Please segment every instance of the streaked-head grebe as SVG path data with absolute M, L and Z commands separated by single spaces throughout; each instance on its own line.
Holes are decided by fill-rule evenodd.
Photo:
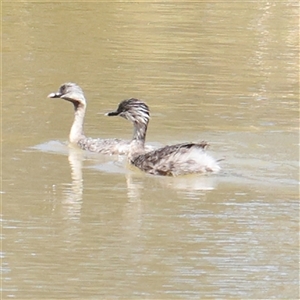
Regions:
M 69 136 L 69 141 L 77 145 L 84 150 L 101 153 L 108 154 L 128 154 L 130 141 L 123 140 L 117 139 L 97 139 L 89 138 L 84 135 L 83 129 L 83 125 L 84 119 L 87 103 L 84 94 L 82 90 L 77 84 L 73 83 L 66 83 L 61 85 L 58 92 L 52 93 L 47 96 L 50 98 L 60 98 L 68 101 L 73 103 L 75 111 L 75 116 L 74 120 Z
M 220 168 L 215 159 L 208 155 L 205 151 L 205 148 L 209 145 L 205 142 L 197 143 L 184 143 L 166 146 L 150 152 L 145 153 L 144 148 L 147 128 L 150 117 L 149 107 L 143 102 L 137 99 L 132 98 L 132 99 L 122 101 L 119 105 L 116 111 L 107 113 L 108 116 L 120 116 L 132 122 L 134 126 L 134 135 L 130 145 L 130 149 L 128 154 L 128 158 L 131 164 L 148 173 L 156 175 L 175 176 L 187 174 L 200 173 L 218 172 Z

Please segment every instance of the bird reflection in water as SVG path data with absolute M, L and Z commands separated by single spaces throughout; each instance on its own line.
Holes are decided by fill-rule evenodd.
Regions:
M 201 192 L 213 190 L 215 189 L 218 183 L 218 176 L 211 177 L 213 176 L 192 175 L 188 175 L 176 177 L 164 177 L 154 176 L 145 175 L 140 172 L 135 172 L 131 171 L 126 174 L 126 178 L 128 193 L 127 191 L 128 198 L 132 200 L 141 196 L 141 192 L 146 187 L 152 186 L 153 187 L 161 187 L 172 190 L 176 192 L 184 192 L 192 197 L 196 197 Z
M 125 178 L 126 186 L 126 192 L 127 202 L 123 203 L 122 213 L 122 217 L 118 222 L 124 232 L 124 236 L 129 246 L 139 236 L 143 222 L 143 218 L 147 215 L 148 206 L 147 201 L 143 201 L 145 194 L 150 188 L 159 189 L 163 188 L 170 192 L 174 192 L 180 194 L 184 193 L 186 197 L 195 198 L 203 197 L 203 192 L 212 190 L 217 186 L 218 177 L 196 175 L 177 177 L 163 177 L 147 175 L 142 172 L 138 171 L 130 165 L 126 166 L 126 159 L 120 157 L 119 160 L 113 161 L 110 159 L 108 163 L 106 159 L 102 160 L 102 167 L 93 166 L 93 169 L 99 170 L 114 174 L 120 178 Z M 63 218 L 68 221 L 68 227 L 67 231 L 68 235 L 76 236 L 77 231 L 81 229 L 78 225 L 81 219 L 83 199 L 84 183 L 82 170 L 83 166 L 83 162 L 86 157 L 87 153 L 76 147 L 69 145 L 68 161 L 70 165 L 72 181 L 71 184 L 67 185 L 63 192 L 65 196 L 62 202 Z M 92 160 L 95 161 L 102 158 L 92 156 Z M 114 164 L 111 172 L 107 169 Z M 115 174 L 117 169 L 119 173 Z
M 63 206 L 66 212 L 65 212 L 69 219 L 78 220 L 80 219 L 81 210 L 82 206 L 83 190 L 82 164 L 83 158 L 83 151 L 69 144 L 69 151 L 68 158 L 71 170 L 72 183 L 66 188 L 64 192 L 66 196 L 63 201 Z

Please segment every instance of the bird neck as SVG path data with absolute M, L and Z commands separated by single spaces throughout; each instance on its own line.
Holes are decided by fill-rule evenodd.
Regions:
M 145 153 L 145 143 L 147 127 L 148 124 L 134 123 L 134 129 L 133 138 L 130 144 L 130 147 L 128 155 L 129 160 L 131 161 L 137 156 L 141 154 Z
M 82 104 L 78 104 L 77 107 L 75 104 L 74 107 L 75 107 L 74 120 L 69 136 L 69 139 L 71 143 L 77 143 L 80 139 L 85 138 L 85 136 L 83 130 L 83 125 L 86 108 L 86 105 Z
M 145 143 L 147 129 L 147 125 L 149 124 L 146 124 L 134 122 L 134 126 L 133 139 L 134 140 L 138 141 L 143 144 Z

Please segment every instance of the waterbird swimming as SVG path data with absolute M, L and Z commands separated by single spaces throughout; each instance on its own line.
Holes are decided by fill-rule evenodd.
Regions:
M 69 82 L 61 85 L 58 91 L 48 95 L 48 98 L 58 98 L 66 100 L 70 102 L 74 105 L 75 113 L 74 120 L 70 131 L 69 138 L 70 143 L 76 144 L 84 150 L 101 153 L 108 154 L 127 154 L 129 150 L 130 140 L 112 139 L 90 138 L 85 136 L 83 129 L 84 120 L 87 104 L 83 91 L 76 83 Z
M 199 143 L 182 143 L 173 145 L 169 145 L 146 153 L 144 149 L 147 129 L 150 117 L 150 110 L 146 103 L 134 98 L 131 98 L 120 103 L 116 111 L 110 112 L 105 115 L 110 116 L 120 116 L 132 122 L 134 127 L 133 139 L 130 144 L 130 148 L 128 154 L 128 158 L 130 163 L 146 173 L 157 175 L 174 176 L 197 173 L 205 173 L 218 172 L 220 167 L 215 159 L 206 153 L 205 149 L 207 148 L 208 143 L 204 141 Z

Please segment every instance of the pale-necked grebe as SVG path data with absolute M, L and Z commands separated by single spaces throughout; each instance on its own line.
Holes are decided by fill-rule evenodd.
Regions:
M 74 120 L 69 136 L 69 141 L 77 145 L 84 150 L 101 153 L 108 154 L 128 154 L 130 141 L 123 140 L 119 139 L 97 139 L 89 138 L 84 135 L 83 129 L 83 125 L 84 119 L 87 103 L 82 90 L 77 84 L 69 82 L 71 83 L 66 83 L 60 86 L 59 91 L 48 95 L 49 98 L 60 98 L 68 101 L 73 103 L 75 111 L 75 116 Z
M 205 142 L 197 143 L 184 143 L 166 146 L 156 150 L 146 153 L 145 154 L 144 147 L 147 128 L 150 117 L 149 107 L 143 102 L 137 99 L 131 98 L 132 99 L 122 101 L 119 105 L 116 111 L 105 114 L 111 116 L 120 116 L 132 122 L 134 126 L 133 140 L 131 142 L 128 157 L 131 164 L 148 173 L 158 175 L 175 176 L 187 174 L 200 173 L 218 172 L 220 168 L 215 159 L 208 155 L 205 151 L 205 149 L 209 144 Z

